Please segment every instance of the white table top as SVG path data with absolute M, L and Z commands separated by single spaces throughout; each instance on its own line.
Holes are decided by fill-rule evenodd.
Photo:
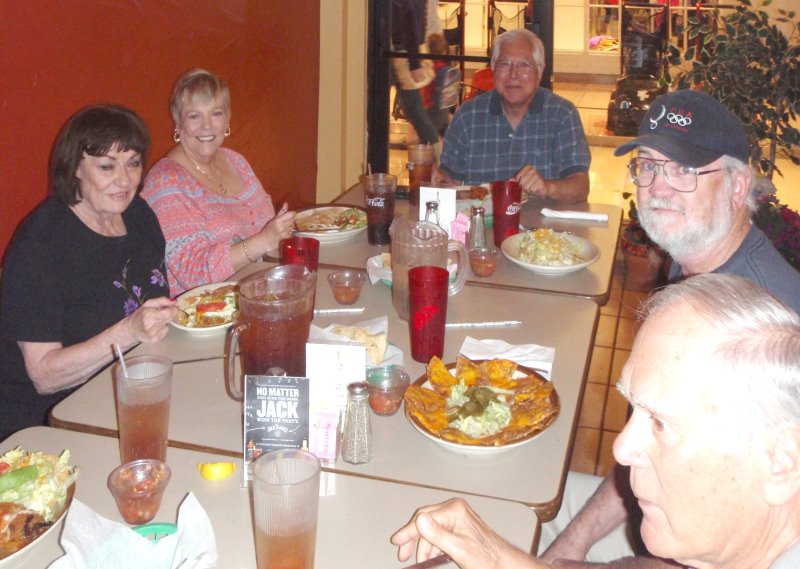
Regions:
M 368 569 L 400 567 L 410 564 L 396 561 L 396 548 L 389 542 L 390 535 L 410 518 L 416 507 L 439 502 L 455 497 L 453 493 L 326 472 L 322 474 L 315 569 Z M 179 505 L 188 492 L 193 492 L 208 514 L 215 532 L 220 568 L 255 568 L 255 555 L 248 489 L 240 487 L 241 458 L 235 475 L 221 481 L 207 481 L 200 476 L 195 464 L 230 459 L 218 456 L 173 448 L 168 451 L 167 461 L 172 471 L 172 476 L 155 521 L 175 523 Z M 108 519 L 122 522 L 113 498 L 106 486 L 107 475 L 118 465 L 119 458 L 116 440 L 106 437 L 38 426 L 18 432 L 0 444 L 0 453 L 20 445 L 26 450 L 39 450 L 57 455 L 65 448 L 71 451 L 71 463 L 81 466 L 75 497 Z M 523 505 L 505 501 L 468 496 L 471 506 L 501 535 L 524 550 L 530 550 L 536 538 L 538 522 L 534 513 Z M 38 543 L 14 566 L 27 569 L 43 568 L 63 554 L 58 542 L 58 532 L 53 532 Z
M 497 287 L 587 297 L 603 305 L 609 298 L 622 217 L 622 208 L 606 204 L 577 204 L 562 208 L 550 206 L 554 209 L 563 209 L 608 213 L 608 222 L 598 222 L 575 220 L 562 220 L 540 216 L 540 209 L 546 206 L 539 200 L 531 199 L 522 207 L 521 224 L 527 227 L 544 227 L 559 231 L 567 231 L 594 243 L 600 251 L 599 259 L 584 270 L 558 277 L 538 275 L 515 264 L 499 252 L 497 268 L 492 277 L 480 278 L 468 271 L 468 283 L 480 286 Z M 376 246 L 368 244 L 366 231 L 350 239 L 339 243 L 320 244 L 320 263 L 331 266 L 364 268 L 368 258 L 390 250 L 390 246 Z M 335 203 L 364 206 L 363 188 L 359 184 L 338 198 Z M 395 200 L 395 214 L 417 215 L 416 208 L 410 208 L 407 200 Z M 487 240 L 493 243 L 492 230 L 487 229 Z
M 527 445 L 492 458 L 468 458 L 447 451 L 422 436 L 410 424 L 401 411 L 390 417 L 371 416 L 375 457 L 367 464 L 354 466 L 337 459 L 335 471 L 410 484 L 522 502 L 535 508 L 543 522 L 552 518 L 558 510 L 578 418 L 579 404 L 592 347 L 599 310 L 598 304 L 583 298 L 468 286 L 448 300 L 448 322 L 500 320 L 522 320 L 523 326 L 515 328 L 446 330 L 444 362 L 454 361 L 465 337 L 502 339 L 512 344 L 531 343 L 557 348 L 551 377 L 560 398 L 561 410 L 554 424 Z M 169 445 L 241 457 L 242 447 L 241 405 L 228 398 L 224 389 L 222 356 L 225 334 L 201 338 L 173 328 L 160 344 L 141 344 L 131 354 L 158 353 L 179 362 L 194 359 L 201 353 L 200 342 L 205 350 L 205 357 L 219 356 L 213 359 L 175 365 L 169 432 Z M 57 405 L 50 416 L 53 425 L 115 436 L 117 427 L 111 374 L 108 368 Z M 410 359 L 408 325 L 398 319 L 392 305 L 390 289 L 383 284 L 366 284 L 356 306 L 366 306 L 365 314 L 316 317 L 314 323 L 323 327 L 332 322 L 347 324 L 384 315 L 389 315 L 389 340 L 405 353 L 405 366 L 413 380 L 424 374 L 426 366 Z M 338 307 L 324 281 L 329 270 L 320 269 L 316 308 Z

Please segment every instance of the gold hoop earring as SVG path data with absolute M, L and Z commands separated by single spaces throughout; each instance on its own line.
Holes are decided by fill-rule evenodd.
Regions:
M 230 124 L 228 124 L 224 133 L 224 136 L 227 137 L 231 135 L 231 129 Z
M 180 134 L 177 128 L 174 129 L 173 137 L 173 141 L 177 144 L 178 144 L 182 141 L 181 140 Z

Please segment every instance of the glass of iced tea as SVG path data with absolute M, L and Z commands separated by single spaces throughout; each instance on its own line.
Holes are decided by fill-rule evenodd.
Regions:
M 140 459 L 166 460 L 173 362 L 165 357 L 150 355 L 127 358 L 125 368 L 118 363 L 113 368 L 115 387 L 121 462 L 123 464 Z
M 318 513 L 320 474 L 320 462 L 313 454 L 297 449 L 285 449 L 268 452 L 256 460 L 253 469 L 253 515 L 255 526 L 256 559 L 258 569 L 313 569 L 314 565 L 316 533 Z

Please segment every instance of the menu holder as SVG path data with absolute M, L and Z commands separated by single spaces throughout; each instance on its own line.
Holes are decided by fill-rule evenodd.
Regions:
M 310 424 L 310 444 L 309 451 L 317 456 L 325 466 L 334 463 L 337 457 L 340 422 L 346 406 L 348 384 L 365 380 L 366 374 L 365 367 L 366 349 L 363 343 L 317 339 L 306 344 L 306 371 L 311 387 L 311 394 L 309 410 Z
M 244 420 L 243 479 L 245 486 L 252 478 L 252 464 L 261 454 L 273 450 L 292 448 L 309 449 L 309 417 L 310 383 L 307 377 L 244 375 Z

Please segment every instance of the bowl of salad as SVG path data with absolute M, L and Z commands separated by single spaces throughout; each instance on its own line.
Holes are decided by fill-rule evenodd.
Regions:
M 69 465 L 69 451 L 65 450 L 59 456 L 36 452 L 27 452 L 18 447 L 0 455 L 0 568 L 20 566 L 23 559 L 31 549 L 46 536 L 60 527 L 73 498 L 78 470 Z
M 572 273 L 586 268 L 597 260 L 600 254 L 597 246 L 587 239 L 565 232 L 559 232 L 544 228 L 539 228 L 534 231 L 519 233 L 505 239 L 501 246 L 501 251 L 509 260 L 525 269 L 544 276 L 560 276 Z

